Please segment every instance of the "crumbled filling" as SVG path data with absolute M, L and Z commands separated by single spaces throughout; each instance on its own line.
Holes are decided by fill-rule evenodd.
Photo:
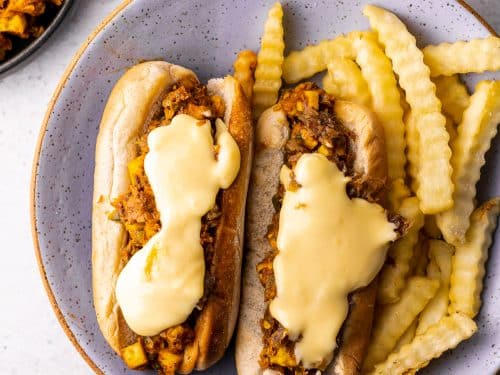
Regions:
M 144 157 L 148 151 L 147 138 L 151 131 L 160 126 L 168 126 L 174 116 L 178 114 L 188 114 L 200 120 L 211 120 L 214 129 L 214 119 L 223 117 L 224 111 L 224 101 L 218 96 L 208 94 L 206 87 L 190 79 L 186 79 L 173 87 L 165 96 L 162 102 L 162 111 L 158 116 L 144 126 L 137 141 L 137 157 L 129 163 L 128 168 L 130 183 L 127 192 L 115 199 L 112 204 L 115 209 L 109 216 L 111 220 L 116 220 L 123 224 L 128 234 L 128 241 L 122 252 L 122 260 L 124 264 L 139 250 L 143 247 L 150 238 L 160 230 L 161 225 L 152 190 L 144 170 Z M 185 323 L 169 328 L 154 337 L 138 337 L 149 361 L 148 365 L 158 370 L 160 374 L 171 374 L 181 363 L 183 353 L 187 345 L 193 342 L 195 317 L 204 304 L 214 282 L 208 266 L 205 273 L 204 295 L 191 315 Z M 220 202 L 221 192 L 218 193 L 214 207 L 203 217 L 200 235 L 200 242 L 204 250 L 205 264 L 210 264 L 213 255 L 217 228 L 221 218 Z
M 346 175 L 351 177 L 346 192 L 350 198 L 363 198 L 371 202 L 380 201 L 386 182 L 355 174 L 353 168 L 355 156 L 352 146 L 355 135 L 346 128 L 342 124 L 336 117 L 333 108 L 334 98 L 312 83 L 303 83 L 290 90 L 285 91 L 276 105 L 285 112 L 291 129 L 289 140 L 285 143 L 285 163 L 289 168 L 293 168 L 302 154 L 307 153 L 318 152 L 324 155 L 331 161 Z M 267 308 L 266 313 L 260 324 L 263 334 L 263 348 L 260 355 L 260 364 L 262 368 L 270 368 L 283 374 L 306 375 L 313 375 L 318 370 L 324 370 L 329 363 L 324 363 L 317 369 L 304 369 L 294 356 L 294 342 L 289 339 L 287 331 L 280 323 L 273 318 Z M 276 296 L 276 288 L 273 269 L 273 261 L 278 252 L 277 243 L 277 237 L 279 226 L 279 214 L 284 194 L 284 187 L 280 184 L 277 194 L 273 198 L 273 203 L 276 210 L 267 235 L 272 251 L 256 266 L 259 278 L 264 288 L 264 297 L 267 304 Z M 397 215 L 388 215 L 389 220 L 394 223 L 402 232 L 404 229 L 404 219 Z

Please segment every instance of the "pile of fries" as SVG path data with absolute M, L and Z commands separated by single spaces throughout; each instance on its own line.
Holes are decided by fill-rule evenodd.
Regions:
M 357 102 L 371 109 L 385 129 L 387 148 L 390 208 L 406 217 L 411 225 L 406 235 L 393 244 L 381 273 L 374 325 L 366 359 L 363 365 L 363 373 L 384 374 L 407 374 L 414 373 L 476 332 L 477 326 L 473 319 L 479 311 L 484 268 L 500 208 L 500 198 L 492 199 L 476 208 L 476 187 L 485 158 L 500 121 L 500 81 L 480 81 L 471 96 L 458 74 L 500 70 L 500 38 L 496 37 L 427 46 L 421 50 L 417 47 L 415 38 L 397 16 L 386 10 L 369 4 L 364 10 L 372 29 L 367 31 L 355 31 L 284 55 L 283 9 L 277 2 L 268 13 L 260 52 L 242 51 L 234 64 L 235 74 L 253 105 L 256 118 L 265 109 L 275 104 L 282 82 L 295 83 L 326 70 L 322 87 L 337 98 Z
M 63 2 L 63 0 L 0 0 L 0 61 L 5 59 L 8 51 L 12 50 L 13 46 L 13 40 L 22 39 L 36 38 L 43 33 L 44 27 L 37 22 L 37 18 L 45 13 L 48 2 L 59 7 Z

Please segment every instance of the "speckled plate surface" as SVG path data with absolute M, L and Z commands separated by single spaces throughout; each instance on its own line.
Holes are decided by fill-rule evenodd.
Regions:
M 161 58 L 194 69 L 202 80 L 229 73 L 237 50 L 246 48 L 257 49 L 267 10 L 274 0 L 202 1 L 135 0 L 126 2 L 101 25 L 79 52 L 65 74 L 50 106 L 41 133 L 33 170 L 33 235 L 41 272 L 51 303 L 67 335 L 90 366 L 98 373 L 115 374 L 136 373 L 125 368 L 121 360 L 111 351 L 99 331 L 93 310 L 91 284 L 91 209 L 95 140 L 104 104 L 114 84 L 127 67 L 142 60 Z M 473 338 L 431 365 L 425 372 L 429 374 L 493 374 L 500 366 L 500 243 L 497 233 L 489 264 L 484 295 L 484 306 L 478 318 L 479 331 Z M 491 31 L 463 5 L 450 1 L 380 0 L 373 2 L 395 11 L 418 36 L 420 45 L 487 36 Z M 362 1 L 288 1 L 284 1 L 287 49 L 295 49 L 344 32 L 369 27 L 361 13 Z M 500 168 L 496 168 L 500 143 L 497 137 L 492 151 L 488 152 L 488 160 L 480 185 L 480 200 L 500 194 Z M 227 356 L 207 374 L 235 374 L 232 349 Z M 468 77 L 467 82 L 471 88 L 478 77 Z

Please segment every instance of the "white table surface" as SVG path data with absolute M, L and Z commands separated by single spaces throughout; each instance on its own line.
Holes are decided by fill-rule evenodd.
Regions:
M 57 32 L 32 59 L 6 78 L 0 78 L 0 158 L 3 170 L 0 185 L 0 236 L 4 244 L 1 251 L 3 260 L 0 265 L 0 374 L 92 374 L 90 370 L 66 337 L 55 318 L 40 280 L 32 245 L 29 211 L 29 189 L 33 154 L 40 126 L 49 100 L 63 72 L 80 45 L 94 28 L 122 0 L 76 0 L 69 14 Z M 500 33 L 500 0 L 469 0 L 470 4 Z

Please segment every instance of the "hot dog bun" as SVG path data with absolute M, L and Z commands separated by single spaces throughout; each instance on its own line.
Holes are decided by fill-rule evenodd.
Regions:
M 252 184 L 249 191 L 247 214 L 246 234 L 247 246 L 243 276 L 242 297 L 236 347 L 236 361 L 238 373 L 242 375 L 273 374 L 278 372 L 269 369 L 263 371 L 258 362 L 262 344 L 262 333 L 259 323 L 265 314 L 264 290 L 257 275 L 256 266 L 272 250 L 266 236 L 275 211 L 272 200 L 279 186 L 279 173 L 284 161 L 284 146 L 289 137 L 290 129 L 285 113 L 281 109 L 270 108 L 261 115 L 256 128 L 256 150 L 251 176 Z M 387 174 L 384 134 L 382 128 L 368 109 L 354 103 L 336 100 L 334 110 L 337 118 L 351 131 L 355 134 L 353 147 L 355 155 L 354 172 L 386 182 Z M 344 375 L 359 373 L 365 353 L 370 334 L 376 291 L 376 279 L 370 285 L 351 294 L 349 315 L 340 334 L 340 346 L 326 373 Z
M 152 61 L 137 65 L 128 70 L 118 82 L 111 93 L 103 114 L 96 145 L 92 223 L 92 262 L 94 302 L 98 322 L 105 339 L 119 355 L 122 348 L 136 341 L 137 337 L 125 323 L 115 297 L 115 286 L 117 278 L 125 263 L 121 258 L 121 251 L 127 241 L 127 233 L 121 223 L 109 220 L 108 213 L 113 210 L 111 203 L 116 197 L 126 192 L 129 182 L 126 165 L 136 156 L 135 142 L 141 129 L 160 110 L 162 98 L 176 82 L 186 79 L 198 81 L 193 71 L 162 61 Z M 194 369 L 205 369 L 221 358 L 231 338 L 238 313 L 245 205 L 252 154 L 252 130 L 248 103 L 237 81 L 231 77 L 209 81 L 207 87 L 209 92 L 221 96 L 225 103 L 224 121 L 240 149 L 241 161 L 238 177 L 228 189 L 222 191 L 221 203 L 222 219 L 217 231 L 212 264 L 205 266 L 211 268 L 215 285 L 195 323 L 195 341 L 185 350 L 180 372 L 187 373 Z

